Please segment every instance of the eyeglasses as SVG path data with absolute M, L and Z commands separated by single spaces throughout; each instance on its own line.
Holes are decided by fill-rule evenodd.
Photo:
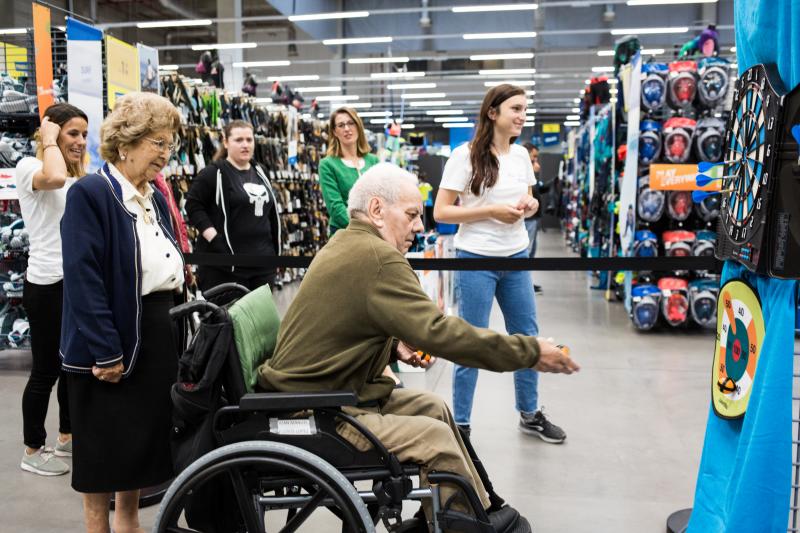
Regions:
M 354 121 L 350 120 L 351 121 L 336 123 L 334 128 L 342 130 L 349 128 L 353 128 L 357 125 Z
M 162 152 L 167 151 L 170 153 L 174 153 L 179 147 L 180 143 L 176 141 L 170 143 L 162 139 L 144 138 L 151 142 L 158 150 Z

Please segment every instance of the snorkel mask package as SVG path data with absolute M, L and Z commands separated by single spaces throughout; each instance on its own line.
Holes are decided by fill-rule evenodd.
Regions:
M 647 63 L 642 66 L 641 104 L 644 109 L 650 111 L 655 111 L 662 108 L 666 100 L 667 92 L 667 86 L 668 66 L 664 63 Z
M 667 209 L 669 217 L 674 220 L 681 222 L 686 220 L 691 215 L 693 204 L 691 192 L 687 191 L 669 191 L 667 198 Z
M 718 162 L 722 160 L 724 149 L 725 123 L 718 118 L 706 117 L 697 122 L 693 135 L 695 153 L 699 161 L 712 162 Z
M 657 237 L 654 232 L 647 230 L 639 230 L 635 232 L 634 236 L 633 257 L 654 257 L 658 256 L 658 242 Z
M 696 239 L 695 233 L 694 232 L 682 230 L 664 232 L 662 236 L 664 244 L 665 255 L 669 257 L 686 257 L 691 256 Z M 689 271 L 676 271 L 676 275 L 687 275 Z
M 693 204 L 695 212 L 703 221 L 710 222 L 718 217 L 721 200 L 720 195 L 716 194 L 707 196 L 701 201 Z
M 661 132 L 662 128 L 660 123 L 654 120 L 647 119 L 642 121 L 640 126 L 639 147 L 639 163 L 642 165 L 647 165 L 657 160 L 661 153 L 662 145 L 662 139 Z
M 691 317 L 696 323 L 705 328 L 712 328 L 716 326 L 717 303 L 719 287 L 718 281 L 714 280 L 694 280 L 688 284 Z
M 697 91 L 697 64 L 693 61 L 676 61 L 669 64 L 668 69 L 669 71 L 667 93 L 667 102 L 669 106 L 676 110 L 685 110 L 691 107 L 695 99 Z
M 675 327 L 686 323 L 689 313 L 688 284 L 686 280 L 679 278 L 667 277 L 659 280 L 658 287 L 661 292 L 661 307 L 662 315 L 671 326 Z
M 655 285 L 647 284 L 633 286 L 631 294 L 631 318 L 634 325 L 637 329 L 646 331 L 651 329 L 656 325 L 658 321 L 661 292 Z
M 696 121 L 692 119 L 680 117 L 673 117 L 666 121 L 663 127 L 663 148 L 664 158 L 670 162 L 678 164 L 687 162 L 690 156 L 691 150 L 691 141 L 696 125 Z
M 698 257 L 713 257 L 716 240 L 716 232 L 707 230 L 701 230 L 696 233 L 696 240 L 692 248 L 692 255 Z M 704 270 L 699 270 L 694 272 L 699 276 L 708 276 L 708 271 Z
M 651 223 L 656 222 L 661 219 L 665 210 L 666 199 L 664 191 L 650 189 L 649 184 L 649 174 L 639 178 L 638 186 L 637 213 L 640 220 Z
M 697 90 L 697 97 L 700 104 L 708 109 L 712 109 L 718 106 L 724 101 L 729 89 L 730 83 L 730 63 L 726 60 L 716 57 L 702 58 L 698 63 L 699 80 Z

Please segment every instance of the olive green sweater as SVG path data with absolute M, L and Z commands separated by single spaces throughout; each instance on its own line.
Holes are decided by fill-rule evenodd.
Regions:
M 333 156 L 326 157 L 321 160 L 319 168 L 320 184 L 321 190 L 329 215 L 331 228 L 335 231 L 347 227 L 349 220 L 347 205 L 350 191 L 360 175 L 379 162 L 378 158 L 373 154 L 365 154 L 364 159 L 365 165 L 360 171 L 345 164 L 341 158 Z
M 383 239 L 370 224 L 354 219 L 344 231 L 339 231 L 314 259 L 280 327 L 277 345 L 273 357 L 259 368 L 259 384 L 267 390 L 293 392 L 346 390 L 355 392 L 362 402 L 388 399 L 395 382 L 380 374 L 391 359 L 394 339 L 399 339 L 428 353 L 463 365 L 497 371 L 510 371 L 534 366 L 538 360 L 539 348 L 535 338 L 519 335 L 503 335 L 488 329 L 476 328 L 456 316 L 445 316 L 423 291 L 416 275 L 403 255 Z

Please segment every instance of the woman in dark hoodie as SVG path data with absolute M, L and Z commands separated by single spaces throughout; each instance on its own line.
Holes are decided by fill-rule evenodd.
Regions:
M 187 195 L 186 208 L 190 223 L 200 232 L 196 247 L 197 253 L 250 254 L 275 256 L 280 254 L 281 230 L 274 192 L 262 168 L 252 160 L 255 140 L 253 126 L 243 120 L 233 120 L 224 129 L 223 148 L 215 155 L 214 162 L 199 173 Z M 272 286 L 275 280 L 275 269 L 268 267 L 230 267 L 200 266 L 198 273 L 198 285 L 202 292 L 222 283 L 235 282 L 252 289 L 268 283 Z

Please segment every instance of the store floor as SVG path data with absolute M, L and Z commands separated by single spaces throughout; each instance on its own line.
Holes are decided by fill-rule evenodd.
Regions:
M 545 293 L 537 297 L 541 332 L 569 345 L 583 368 L 576 376 L 541 376 L 540 399 L 552 421 L 563 427 L 569 436 L 564 445 L 547 444 L 518 432 L 511 375 L 481 373 L 473 413 L 473 440 L 500 494 L 532 521 L 536 533 L 663 533 L 666 519 L 671 512 L 691 505 L 708 408 L 708 374 L 714 345 L 712 333 L 671 333 L 638 334 L 633 330 L 620 303 L 605 301 L 600 291 L 588 291 L 586 274 L 577 272 L 545 272 L 533 274 Z M 69 488 L 69 477 L 45 478 L 24 472 L 18 467 L 22 451 L 20 400 L 27 376 L 20 356 L 0 351 L 0 531 L 22 533 L 82 530 L 81 498 Z M 425 388 L 450 399 L 452 366 L 442 360 L 424 374 L 403 374 L 406 385 Z M 540 257 L 568 255 L 559 231 L 551 230 L 540 235 Z M 142 510 L 143 527 L 148 528 L 153 524 L 156 508 Z M 291 287 L 277 294 L 281 308 L 287 305 L 293 291 Z M 55 394 L 47 428 L 56 429 Z M 502 329 L 502 317 L 495 308 L 491 327 Z M 328 531 L 324 518 L 311 531 Z

